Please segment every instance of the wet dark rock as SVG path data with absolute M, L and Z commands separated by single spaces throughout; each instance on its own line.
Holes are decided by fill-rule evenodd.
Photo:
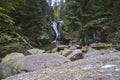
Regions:
M 69 47 L 66 45 L 59 45 L 58 48 L 53 48 L 51 52 L 53 53 L 57 52 L 61 52 L 60 51 L 65 49 Z
M 82 46 L 82 51 L 83 53 L 87 53 L 88 49 L 89 51 L 88 46 L 84 46 L 83 48 Z

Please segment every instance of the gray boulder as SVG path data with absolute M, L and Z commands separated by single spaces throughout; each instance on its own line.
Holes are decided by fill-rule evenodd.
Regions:
M 115 51 L 106 50 L 102 49 L 104 50 L 99 50 L 91 49 L 86 53 L 84 54 L 84 58 L 91 58 L 104 55 L 107 54 L 113 53 Z
M 45 50 L 38 49 L 36 48 L 32 48 L 34 49 L 29 49 L 27 50 L 28 54 L 33 55 L 37 54 L 41 54 L 45 52 Z
M 48 54 L 34 55 L 30 55 L 23 57 L 11 60 L 5 63 L 1 63 L 1 67 L 0 70 L 2 78 L 5 78 L 19 73 L 28 72 L 34 71 L 39 69 L 50 68 L 56 67 L 61 65 L 67 62 L 69 62 L 69 60 L 62 56 L 57 54 L 54 54 L 50 53 L 52 54 Z
M 78 60 L 79 59 L 83 59 L 83 55 L 81 50 L 79 49 L 75 49 L 77 50 L 73 50 L 71 54 L 67 55 L 67 58 L 71 60 L 72 61 Z
M 60 51 L 58 54 L 62 55 L 68 58 L 69 60 L 74 61 L 80 59 L 84 58 L 83 57 L 82 50 L 78 49 L 72 50 L 67 48 L 65 49 Z
M 113 52 L 115 53 L 105 54 L 100 56 L 96 56 L 91 58 L 79 60 L 74 62 L 68 63 L 61 66 L 55 68 L 43 69 L 38 70 L 33 72 L 24 73 L 17 75 L 9 77 L 5 79 L 2 80 L 120 80 L 120 52 Z

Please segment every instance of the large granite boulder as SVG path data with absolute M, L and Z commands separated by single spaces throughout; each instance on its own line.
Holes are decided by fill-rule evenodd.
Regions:
M 56 67 L 61 65 L 67 62 L 68 62 L 70 61 L 66 58 L 60 55 L 56 54 L 48 53 L 50 54 L 45 53 L 47 54 L 35 55 L 30 55 L 23 57 L 11 60 L 7 62 L 3 63 L 1 63 L 0 71 L 2 78 L 6 78 L 6 77 L 14 75 L 19 73 L 28 72 L 34 71 L 39 69 L 50 68 Z
M 23 57 L 25 56 L 21 53 L 13 52 L 15 53 L 11 53 L 7 55 L 3 58 L 1 62 L 4 63 L 10 60 L 12 60 L 16 58 Z
M 73 62 L 65 64 L 59 67 L 53 68 L 42 69 L 32 72 L 24 73 L 17 75 L 9 77 L 5 79 L 2 80 L 120 80 L 120 52 L 112 52 L 114 53 L 106 54 L 102 55 L 86 59 L 84 59 Z

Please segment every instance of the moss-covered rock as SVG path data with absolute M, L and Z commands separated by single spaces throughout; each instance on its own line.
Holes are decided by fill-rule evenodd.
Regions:
M 71 63 L 68 63 L 59 67 L 53 68 L 41 69 L 33 72 L 25 73 L 9 77 L 5 79 L 2 80 L 21 80 L 19 79 L 26 80 L 24 79 L 29 80 L 119 80 L 120 78 L 120 52 L 114 52 L 112 53 L 103 55 L 90 58 L 86 59 L 79 60 Z
M 7 55 L 3 58 L 1 62 L 4 63 L 11 60 L 21 57 L 23 57 L 25 56 L 21 53 L 13 52 L 15 53 L 11 53 Z
M 71 54 L 67 55 L 67 58 L 71 60 L 71 61 L 80 60 L 78 59 L 83 59 L 83 57 L 82 50 L 78 49 L 74 50 L 73 50 Z
M 97 49 L 103 49 L 104 47 L 104 49 L 112 46 L 112 44 L 108 44 L 99 42 L 100 43 L 94 43 L 90 44 L 91 47 Z
M 5 78 L 19 73 L 28 72 L 34 71 L 39 69 L 52 68 L 57 67 L 67 62 L 68 62 L 70 61 L 66 58 L 60 55 L 56 54 L 41 54 L 37 55 L 30 55 L 23 57 L 11 60 L 7 62 L 1 63 L 0 72 L 2 76 L 2 78 Z
M 45 50 L 34 48 L 32 49 L 27 49 L 28 54 L 30 55 L 41 54 L 45 52 Z

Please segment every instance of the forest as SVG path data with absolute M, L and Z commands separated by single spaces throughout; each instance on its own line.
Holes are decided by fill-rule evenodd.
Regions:
M 92 43 L 102 42 L 104 43 L 111 44 L 111 47 L 115 48 L 118 50 L 120 49 L 119 45 L 120 43 L 119 38 L 120 40 L 120 5 L 119 7 L 120 1 L 118 0 L 67 0 L 63 3 L 59 5 L 50 6 L 48 1 L 44 0 L 0 0 L 0 49 L 1 53 L 0 55 L 3 56 L 8 52 L 15 51 L 19 49 L 21 45 L 27 48 L 31 48 L 29 47 L 32 46 L 37 48 L 48 48 L 50 46 L 51 49 L 51 43 L 53 40 L 55 36 L 54 32 L 51 26 L 52 26 L 50 20 L 54 20 L 57 21 L 62 20 L 63 22 L 60 26 L 61 39 L 61 43 L 66 44 L 70 44 L 68 43 L 73 42 L 81 45 L 82 46 L 88 45 Z M 50 45 L 48 46 L 46 47 L 46 45 Z
M 120 80 L 120 0 L 0 0 L 0 80 Z

